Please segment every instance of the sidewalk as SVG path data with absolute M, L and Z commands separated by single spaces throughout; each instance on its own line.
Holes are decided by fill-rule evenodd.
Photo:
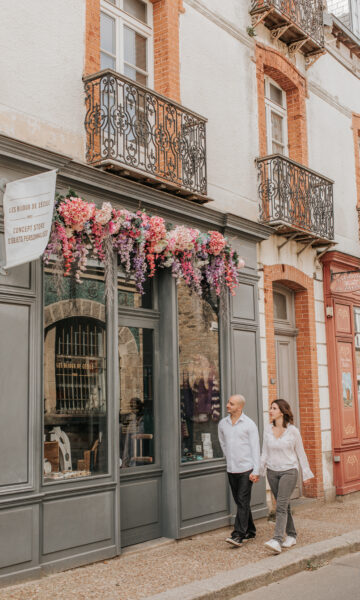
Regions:
M 274 524 L 262 518 L 256 522 L 258 532 L 256 540 L 247 543 L 240 548 L 233 548 L 223 541 L 231 529 L 225 528 L 176 542 L 171 542 L 152 547 L 133 548 L 120 557 L 49 576 L 42 579 L 1 589 L 0 600 L 125 600 L 136 600 L 155 596 L 152 600 L 166 600 L 225 599 L 307 568 L 313 568 L 334 556 L 360 550 L 360 495 L 356 494 L 342 502 L 325 503 L 318 501 L 294 507 L 295 522 L 298 532 L 298 543 L 296 547 L 288 550 L 277 556 L 270 555 L 263 545 L 272 535 Z

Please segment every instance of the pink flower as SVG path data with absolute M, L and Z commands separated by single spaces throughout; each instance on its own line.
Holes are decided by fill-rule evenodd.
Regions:
M 209 253 L 214 255 L 215 256 L 219 255 L 225 247 L 226 245 L 226 241 L 224 237 L 220 232 L 214 231 L 209 231 L 210 236 L 209 245 Z
M 237 263 L 237 267 L 240 268 L 244 268 L 245 266 L 245 262 L 243 258 L 239 258 Z
M 61 203 L 58 209 L 58 212 L 64 221 L 66 226 L 71 228 L 75 231 L 82 231 L 85 223 L 93 217 L 95 210 L 95 205 L 92 203 L 88 203 L 80 198 L 71 197 L 65 199 L 63 203 Z
M 148 224 L 149 222 L 149 228 L 147 232 L 147 239 L 153 244 L 162 240 L 166 238 L 166 228 L 164 219 L 160 217 L 154 216 L 149 219 Z
M 94 221 L 100 225 L 106 225 L 110 220 L 112 216 L 112 207 L 110 203 L 108 202 L 104 202 L 101 209 L 99 209 L 95 210 Z
M 177 226 L 175 229 L 168 233 L 168 245 L 167 249 L 172 252 L 182 252 L 186 251 L 193 250 L 195 245 L 195 242 L 199 234 L 199 230 L 190 228 L 183 226 Z

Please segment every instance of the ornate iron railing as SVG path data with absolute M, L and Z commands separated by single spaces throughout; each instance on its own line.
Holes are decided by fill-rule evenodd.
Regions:
M 85 78 L 86 105 L 87 161 L 92 164 L 102 165 L 111 164 L 148 175 L 201 195 L 207 195 L 206 154 L 206 120 L 176 103 L 158 94 L 111 70 L 106 70 Z
M 317 42 L 320 46 L 324 46 L 323 11 L 323 0 L 251 0 L 251 6 L 250 13 L 266 10 L 274 9 L 282 14 L 289 19 L 301 29 L 305 35 L 310 37 Z
M 288 226 L 293 229 L 305 232 L 322 239 L 333 240 L 334 234 L 333 181 L 281 155 L 277 154 L 256 159 L 259 183 L 258 187 L 260 206 L 260 221 L 269 225 Z

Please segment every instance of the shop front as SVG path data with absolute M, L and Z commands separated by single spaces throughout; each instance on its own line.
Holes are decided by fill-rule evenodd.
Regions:
M 360 381 L 360 259 L 339 252 L 333 251 L 325 254 L 322 259 L 324 267 L 324 286 L 329 374 L 329 381 L 331 408 L 331 418 L 334 472 L 334 482 L 337 494 L 342 495 L 355 491 L 360 490 L 360 434 L 359 411 Z
M 223 214 L 73 162 L 56 154 L 7 139 L 6 153 L 0 144 L 0 177 L 7 182 L 48 169 L 59 168 L 58 189 L 62 194 L 71 186 L 79 195 L 100 206 L 103 201 L 131 210 L 141 207 L 174 223 L 225 233 L 246 261 L 235 297 L 228 295 L 220 301 L 214 292 L 200 299 L 183 283 L 178 284 L 166 268 L 145 284 L 143 295 L 114 258 L 113 291 L 110 299 L 106 290 L 104 267 L 99 261 L 89 260 L 80 285 L 72 278 L 60 278 L 51 261 L 46 265 L 39 261 L 16 267 L 0 276 L 1 432 L 0 443 L 0 578 L 4 582 L 84 564 L 119 554 L 124 547 L 164 536 L 175 539 L 231 524 L 233 508 L 227 483 L 226 468 L 217 437 L 217 423 L 224 414 L 227 395 L 239 391 L 247 397 L 247 414 L 262 427 L 262 407 L 260 369 L 259 322 L 257 299 L 257 243 L 270 235 L 267 228 L 233 215 Z M 267 514 L 264 484 L 254 487 L 253 508 L 256 517 Z

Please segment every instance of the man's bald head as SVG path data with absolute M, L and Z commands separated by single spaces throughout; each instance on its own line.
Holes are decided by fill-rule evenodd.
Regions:
M 234 399 L 235 403 L 236 402 L 243 407 L 244 407 L 246 401 L 244 396 L 240 394 L 234 394 L 236 395 L 232 395 L 230 398 Z
M 241 415 L 243 408 L 245 404 L 245 397 L 240 394 L 236 394 L 231 396 L 230 397 L 226 407 L 227 408 L 227 412 L 232 416 L 234 416 L 238 417 Z

